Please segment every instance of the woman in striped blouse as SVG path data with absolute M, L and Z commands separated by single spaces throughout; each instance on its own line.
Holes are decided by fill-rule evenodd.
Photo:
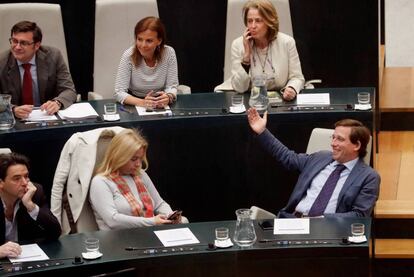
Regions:
M 165 28 L 159 18 L 153 17 L 145 17 L 136 24 L 134 32 L 135 36 L 135 44 L 126 50 L 121 57 L 115 84 L 115 98 L 119 103 L 154 108 L 161 108 L 175 101 L 176 97 L 178 82 L 178 77 L 177 62 L 175 52 L 172 47 L 165 45 L 166 37 Z

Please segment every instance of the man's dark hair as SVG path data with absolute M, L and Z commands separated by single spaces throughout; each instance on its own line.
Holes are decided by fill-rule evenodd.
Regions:
M 41 42 L 42 40 L 42 32 L 41 30 L 35 22 L 25 21 L 20 21 L 13 26 L 11 30 L 11 35 L 12 37 L 14 33 L 19 33 L 32 32 L 33 34 L 33 41 L 36 42 Z
M 359 140 L 361 145 L 359 151 L 359 156 L 360 158 L 364 158 L 366 156 L 367 152 L 367 145 L 370 139 L 370 132 L 368 128 L 363 125 L 360 121 L 352 119 L 344 119 L 335 123 L 335 128 L 339 126 L 347 127 L 351 127 L 350 140 L 353 144 L 357 144 Z
M 0 154 L 0 179 L 4 181 L 7 176 L 7 171 L 10 166 L 17 165 L 25 165 L 29 170 L 29 161 L 27 157 L 23 155 L 16 153 L 10 153 L 6 154 Z

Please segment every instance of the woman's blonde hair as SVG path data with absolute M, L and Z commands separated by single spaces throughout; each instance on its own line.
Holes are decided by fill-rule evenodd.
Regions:
M 247 26 L 247 16 L 249 9 L 257 9 L 260 15 L 264 20 L 265 24 L 268 26 L 268 30 L 267 35 L 268 42 L 275 40 L 279 31 L 279 21 L 278 17 L 277 12 L 273 4 L 268 0 L 251 0 L 246 2 L 243 8 L 243 18 L 245 26 Z
M 137 130 L 131 129 L 125 129 L 113 137 L 107 149 L 103 160 L 96 172 L 96 175 L 108 176 L 113 173 L 117 172 L 120 168 L 130 161 L 130 159 L 134 156 L 136 152 L 142 148 L 144 149 L 144 155 L 141 169 L 146 170 L 148 167 L 148 163 L 146 153 L 148 147 L 148 143 L 142 135 Z M 137 173 L 139 173 L 139 169 Z

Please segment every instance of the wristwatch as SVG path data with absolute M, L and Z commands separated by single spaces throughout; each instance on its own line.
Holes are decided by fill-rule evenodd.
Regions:
M 55 99 L 55 100 L 52 101 L 56 102 L 59 107 L 59 109 L 61 109 L 63 105 L 62 104 L 60 101 Z

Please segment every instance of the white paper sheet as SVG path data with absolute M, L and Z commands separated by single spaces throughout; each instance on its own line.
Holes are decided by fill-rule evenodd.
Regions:
M 98 115 L 94 108 L 87 102 L 83 102 L 79 103 L 75 103 L 70 106 L 67 108 L 58 112 L 59 116 L 63 119 L 75 120 L 80 119 L 94 118 L 98 117 Z
M 58 120 L 58 118 L 54 115 L 48 115 L 46 111 L 45 110 L 43 111 L 38 108 L 34 109 L 33 109 L 29 116 L 26 120 L 29 121 L 45 121 Z
M 286 218 L 280 219 L 276 218 L 275 220 L 274 218 L 274 233 L 275 235 L 280 234 L 309 234 L 310 232 L 310 227 L 309 218 Z
M 175 229 L 171 229 L 167 230 L 155 231 L 154 232 L 159 239 L 163 244 L 166 247 L 176 246 L 183 245 L 199 243 L 199 241 L 191 231 L 189 228 L 179 228 Z
M 21 255 L 15 258 L 9 258 L 10 262 L 14 263 L 19 262 L 39 261 L 44 260 L 48 260 L 49 258 L 41 248 L 36 244 L 28 244 L 26 245 L 21 245 L 22 251 Z
M 163 111 L 154 111 L 148 112 L 145 107 L 137 106 L 136 107 L 137 113 L 140 115 L 164 115 L 162 114 L 168 115 L 172 115 L 172 112 L 169 106 L 167 106 L 169 105 L 165 106 L 165 110 Z
M 298 94 L 297 97 L 297 105 L 330 105 L 330 97 L 329 93 L 308 93 L 306 94 Z

